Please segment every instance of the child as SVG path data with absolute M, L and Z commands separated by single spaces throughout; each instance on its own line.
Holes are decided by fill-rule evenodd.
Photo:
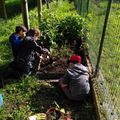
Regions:
M 16 63 L 16 69 L 18 69 L 22 74 L 26 75 L 30 75 L 33 71 L 34 67 L 34 63 L 37 61 L 40 61 L 36 59 L 40 56 L 36 57 L 36 53 L 43 54 L 41 53 L 48 54 L 49 54 L 49 51 L 45 49 L 44 49 L 40 46 L 38 45 L 36 41 L 37 41 L 41 34 L 40 35 L 40 30 L 36 28 L 33 28 L 28 31 L 26 36 L 21 43 L 18 51 L 17 59 L 15 65 Z
M 61 88 L 65 94 L 69 99 L 79 101 L 84 99 L 88 95 L 90 90 L 89 79 L 89 74 L 87 68 L 81 64 L 81 57 L 79 55 L 75 55 L 75 54 L 71 56 L 69 60 L 69 67 L 66 71 L 65 75 L 59 80 L 59 83 Z
M 13 35 L 10 35 L 9 39 L 12 49 L 14 60 L 16 59 L 17 54 L 19 47 L 20 44 L 22 40 L 26 35 L 27 29 L 23 26 L 16 26 L 15 31 L 15 33 L 11 34 Z

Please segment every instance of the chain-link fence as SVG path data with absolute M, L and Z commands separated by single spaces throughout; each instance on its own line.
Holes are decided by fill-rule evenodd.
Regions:
M 112 1 L 110 13 L 108 19 L 109 20 L 105 22 L 106 16 L 108 13 L 108 11 L 106 10 L 110 9 L 110 5 L 108 0 L 91 0 L 93 1 L 89 1 L 89 12 L 88 16 L 89 20 L 89 28 L 90 28 L 88 41 L 89 45 L 89 53 L 92 63 L 93 66 L 96 67 L 96 63 L 98 62 L 98 58 L 101 60 L 100 63 L 99 67 L 101 71 L 103 77 L 102 78 L 104 83 L 101 83 L 105 85 L 105 90 L 106 88 L 107 92 L 103 91 L 103 93 L 107 93 L 108 94 L 103 97 L 106 97 L 102 99 L 105 105 L 104 106 L 110 113 L 112 115 L 116 114 L 115 117 L 113 117 L 111 118 L 115 120 L 118 116 L 118 120 L 120 117 L 120 92 L 119 94 L 120 86 L 120 76 L 119 78 L 120 72 L 120 28 L 120 1 L 118 0 L 116 0 Z M 102 39 L 104 39 L 103 47 L 101 50 L 102 52 L 100 58 L 98 57 L 100 53 L 99 47 Z M 108 6 L 109 4 L 109 8 L 107 8 Z M 106 118 L 110 118 L 109 116 Z M 104 35 L 106 36 L 101 36 Z
M 104 105 L 103 105 L 105 109 L 110 113 L 108 115 L 105 111 L 102 113 L 107 114 L 106 118 L 108 119 L 115 120 L 120 119 L 120 97 L 119 93 L 120 89 L 120 0 L 113 0 L 111 5 L 111 0 L 95 0 L 87 1 L 77 0 L 77 3 L 79 3 L 79 5 L 77 5 L 77 9 L 81 15 L 85 14 L 87 12 L 82 8 L 87 8 L 88 17 L 87 15 L 89 28 L 90 29 L 88 39 L 89 49 L 89 53 L 92 64 L 95 69 L 98 61 L 100 62 L 99 66 L 96 67 L 100 68 L 100 70 L 102 74 L 102 83 L 98 80 L 98 84 L 99 83 L 103 85 L 104 83 L 104 87 L 105 88 L 101 87 L 101 93 L 103 97 L 101 98 Z M 101 41 L 103 43 L 101 48 Z M 89 12 L 88 9 L 88 4 L 89 6 Z M 108 16 L 108 20 L 107 18 Z
M 119 118 L 120 118 L 120 97 L 119 93 L 120 87 L 120 10 L 119 12 L 120 7 L 120 3 L 117 3 L 117 1 L 113 1 L 111 5 L 111 9 L 108 21 L 108 25 L 106 31 L 104 42 L 103 51 L 102 53 L 100 65 L 101 69 L 104 79 L 105 83 L 106 81 L 106 86 L 107 86 L 109 90 L 109 94 L 106 96 L 111 98 L 111 101 L 106 101 L 108 104 L 108 108 L 106 109 L 109 109 L 111 105 L 116 112 Z

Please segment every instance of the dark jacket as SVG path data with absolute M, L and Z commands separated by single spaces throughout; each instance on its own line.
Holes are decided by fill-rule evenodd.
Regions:
M 24 73 L 24 69 L 26 71 L 27 68 L 27 71 L 30 71 L 28 69 L 32 68 L 33 66 L 32 65 L 34 60 L 35 60 L 34 56 L 35 58 L 35 52 L 37 52 L 41 54 L 42 53 L 47 53 L 47 51 L 41 48 L 43 47 L 40 46 L 35 42 L 33 37 L 31 37 L 27 36 L 27 37 L 23 39 L 23 40 L 19 46 L 19 49 L 17 54 L 16 67 L 17 65 L 18 69 L 21 69 Z
M 15 60 L 16 58 L 19 47 L 20 44 L 22 40 L 22 37 L 21 37 L 17 35 L 15 34 L 17 33 L 13 33 L 9 38 L 10 43 L 11 45 L 14 58 Z
M 78 63 L 77 65 L 76 63 L 72 69 L 67 69 L 66 73 L 64 77 L 63 82 L 64 84 L 68 84 L 69 88 L 71 92 L 71 94 L 75 95 L 84 94 L 88 94 L 90 90 L 89 80 L 89 76 L 87 68 L 81 64 Z

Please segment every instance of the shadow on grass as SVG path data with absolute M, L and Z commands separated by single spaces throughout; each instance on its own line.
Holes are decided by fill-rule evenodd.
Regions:
M 8 18 L 11 18 L 21 13 L 21 4 L 20 0 L 16 0 L 16 1 L 9 2 L 5 4 Z M 30 10 L 34 9 L 37 5 L 37 0 L 28 0 L 28 9 Z M 44 0 L 43 3 L 44 4 L 45 4 Z
M 5 4 L 8 18 L 11 18 L 21 13 L 21 5 L 20 1 L 16 1 L 18 0 L 10 2 L 9 2 Z M 28 0 L 28 6 L 29 10 L 33 9 L 36 5 L 36 0 Z
M 0 41 L 0 46 L 3 46 L 1 45 L 6 46 L 10 47 L 10 43 L 6 40 L 7 41 L 3 40 L 5 41 Z
M 1 58 L 3 62 L 11 60 L 12 53 L 10 43 L 7 41 L 0 41 L 0 58 Z M 1 67 L 0 66 L 0 68 L 1 68 Z

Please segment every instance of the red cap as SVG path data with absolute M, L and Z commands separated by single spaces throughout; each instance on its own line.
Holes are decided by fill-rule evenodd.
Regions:
M 78 63 L 81 63 L 81 57 L 78 55 L 73 55 L 70 57 L 70 61 L 73 61 L 74 63 L 74 61 Z

